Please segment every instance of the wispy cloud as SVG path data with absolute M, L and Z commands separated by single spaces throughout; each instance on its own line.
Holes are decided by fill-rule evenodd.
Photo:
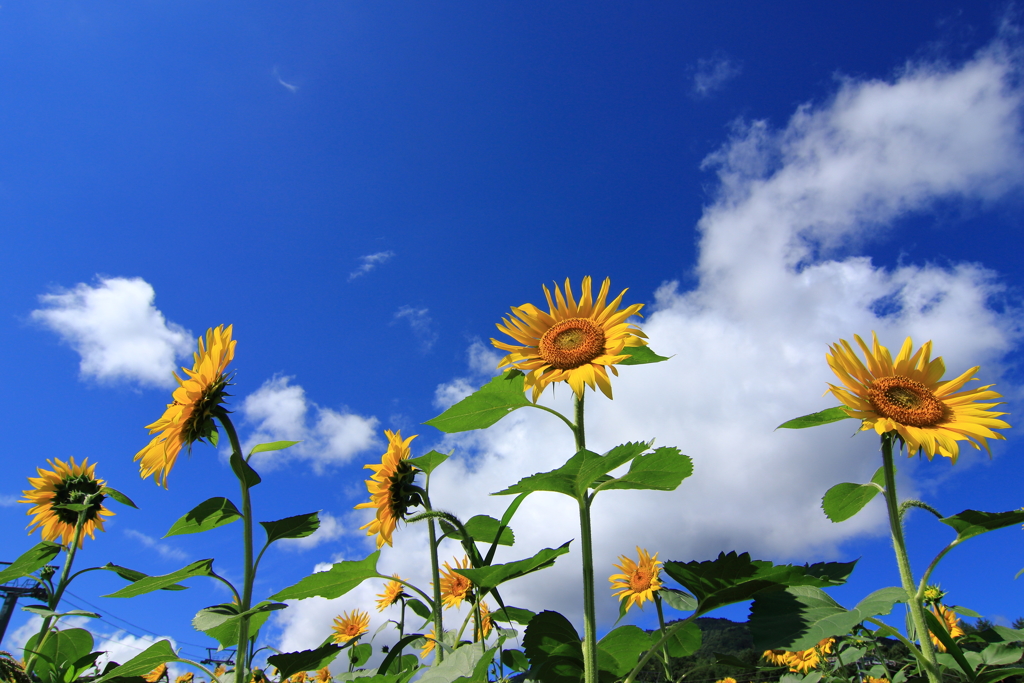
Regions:
M 0 497 L 0 507 L 14 507 L 18 505 L 19 496 L 14 495 L 2 494 Z
M 726 82 L 739 75 L 742 69 L 740 62 L 721 56 L 717 56 L 707 59 L 699 59 L 694 71 L 691 93 L 694 97 L 701 98 L 708 97 L 714 92 L 722 88 Z
M 402 320 L 407 321 L 414 335 L 420 343 L 422 352 L 426 353 L 430 351 L 438 338 L 438 333 L 434 330 L 432 319 L 427 308 L 416 308 L 409 306 L 402 306 L 394 315 L 392 325 Z
M 299 86 L 286 82 L 280 75 L 277 67 L 274 67 L 272 74 L 276 79 L 278 83 L 293 93 L 297 92 Z
M 358 268 L 350 273 L 348 279 L 350 281 L 368 273 L 378 266 L 383 264 L 396 255 L 393 251 L 385 251 L 367 255 L 360 256 L 360 264 Z
M 124 533 L 137 542 L 155 551 L 165 559 L 181 561 L 187 559 L 188 555 L 181 550 L 133 529 L 125 529 Z
M 30 316 L 55 332 L 81 356 L 80 371 L 82 376 L 103 381 L 127 381 L 145 385 L 164 387 L 176 385 L 171 373 L 177 369 L 176 358 L 189 354 L 193 344 L 192 334 L 180 325 L 169 322 L 154 305 L 155 293 L 152 286 L 140 278 L 100 278 L 95 287 L 82 283 L 72 289 L 39 296 L 43 308 L 33 311 Z

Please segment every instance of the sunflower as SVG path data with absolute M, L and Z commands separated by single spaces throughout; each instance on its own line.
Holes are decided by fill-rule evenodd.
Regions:
M 614 365 L 626 359 L 623 348 L 647 345 L 646 336 L 639 328 L 626 322 L 632 315 L 637 315 L 644 304 L 634 304 L 617 311 L 626 290 L 611 302 L 606 304 L 611 279 L 606 278 L 602 284 L 597 300 L 592 300 L 591 277 L 583 278 L 579 303 L 574 298 L 568 277 L 565 282 L 565 296 L 556 284 L 554 302 L 547 286 L 543 287 L 550 311 L 546 313 L 529 303 L 511 309 L 513 314 L 496 327 L 514 339 L 518 344 L 508 344 L 491 338 L 495 347 L 511 352 L 499 362 L 499 368 L 515 368 L 526 372 L 524 388 L 533 392 L 532 399 L 535 403 L 546 386 L 554 382 L 566 381 L 578 398 L 582 398 L 585 386 L 599 388 L 608 398 L 612 398 L 612 390 L 607 368 L 617 375 Z
M 923 593 L 923 600 L 926 604 L 930 604 L 932 605 L 940 602 L 946 594 L 938 585 L 927 585 Z
M 942 604 L 932 606 L 930 610 L 940 622 L 944 624 L 946 630 L 951 638 L 955 639 L 964 635 L 964 631 L 960 621 L 955 612 Z M 933 644 L 938 652 L 946 652 L 946 647 L 933 632 L 929 632 L 930 637 Z
M 192 683 L 194 676 L 194 672 L 188 672 L 182 675 L 181 675 L 176 678 L 176 683 Z
M 317 683 L 330 683 L 334 680 L 327 665 L 317 671 L 316 679 Z
M 357 609 L 349 613 L 345 613 L 335 618 L 332 629 L 334 633 L 333 642 L 337 644 L 343 644 L 349 641 L 357 638 L 368 632 L 369 624 L 369 613 Z
M 1001 402 L 987 402 L 1002 396 L 990 389 L 991 385 L 960 391 L 973 378 L 979 367 L 971 368 L 955 379 L 940 382 L 945 369 L 942 357 L 930 360 L 931 346 L 930 340 L 914 353 L 911 337 L 906 339 L 894 362 L 887 347 L 880 345 L 874 333 L 871 350 L 859 336 L 854 337 L 866 357 L 866 367 L 847 340 L 831 346 L 827 361 L 844 386 L 829 385 L 831 393 L 842 402 L 849 416 L 862 420 L 861 430 L 873 428 L 879 435 L 895 431 L 906 446 L 909 457 L 923 449 L 930 460 L 937 453 L 956 462 L 959 454 L 959 441 L 966 441 L 978 450 L 982 445 L 988 450 L 987 438 L 1005 439 L 992 428 L 1006 429 L 1011 426 L 997 417 L 1007 414 L 991 411 Z
M 467 569 L 471 567 L 467 555 L 461 562 L 455 558 L 453 569 L 446 560 L 440 573 L 441 596 L 445 608 L 458 607 L 462 601 L 471 599 L 472 582 L 464 576 L 454 571 L 456 569 Z
M 480 610 L 480 615 L 481 627 L 477 630 L 482 636 L 483 638 L 487 638 L 493 626 L 492 621 L 490 616 L 491 612 L 488 605 L 485 601 L 481 601 L 479 606 Z
M 179 386 L 172 394 L 173 403 L 169 404 L 160 419 L 146 427 L 151 435 L 160 432 L 135 456 L 134 461 L 140 461 L 140 474 L 143 479 L 153 475 L 156 483 L 167 488 L 167 478 L 183 446 L 190 447 L 195 441 L 210 437 L 217 431 L 213 419 L 215 412 L 226 396 L 225 390 L 230 378 L 223 374 L 233 358 L 236 342 L 232 340 L 232 325 L 225 328 L 221 326 L 207 331 L 205 345 L 202 336 L 198 340 L 198 352 L 194 354 L 194 367 L 190 370 L 182 368 L 188 379 L 184 380 L 174 374 Z
M 609 576 L 612 591 L 619 589 L 614 595 L 621 601 L 628 598 L 626 608 L 627 612 L 635 603 L 641 607 L 644 601 L 654 599 L 654 592 L 662 587 L 659 577 L 662 562 L 657 560 L 657 552 L 652 559 L 647 551 L 637 546 L 639 563 L 635 563 L 629 558 L 625 556 L 619 556 L 621 565 L 613 565 L 623 573 Z
M 434 650 L 436 643 L 436 635 L 435 630 L 432 626 L 430 633 L 424 636 L 424 643 L 421 648 L 420 658 L 426 658 L 428 654 Z
M 715 682 L 718 683 L 737 683 L 736 679 L 731 677 L 726 677 Z
M 825 638 L 818 642 L 814 647 L 804 650 L 792 652 L 783 650 L 766 650 L 761 657 L 771 664 L 788 666 L 791 672 L 806 673 L 819 665 L 826 654 L 831 653 L 835 638 Z
M 34 516 L 28 527 L 29 535 L 41 526 L 43 539 L 49 541 L 59 541 L 66 546 L 72 541 L 79 513 L 59 506 L 88 503 L 89 507 L 85 512 L 85 522 L 77 545 L 81 549 L 85 534 L 92 538 L 96 529 L 103 531 L 104 517 L 116 514 L 103 506 L 105 481 L 97 479 L 94 474 L 95 464 L 89 465 L 87 457 L 78 466 L 72 456 L 67 464 L 56 458 L 48 461 L 53 471 L 37 468 L 38 478 L 27 478 L 32 489 L 23 491 L 24 498 L 20 502 L 34 505 L 26 514 Z
M 376 518 L 359 529 L 367 529 L 367 536 L 377 535 L 377 547 L 381 548 L 385 543 L 392 546 L 392 536 L 399 520 L 404 519 L 408 509 L 423 504 L 418 487 L 414 485 L 415 475 L 420 471 L 407 462 L 410 455 L 409 445 L 416 435 L 403 440 L 400 431 L 394 433 L 386 429 L 385 434 L 389 442 L 388 450 L 383 454 L 381 465 L 368 464 L 363 468 L 373 470 L 374 474 L 365 482 L 371 497 L 369 502 L 356 505 L 354 509 L 369 508 L 377 508 Z
M 862 683 L 889 683 L 889 680 L 886 678 L 877 678 L 870 676 L 866 676 L 862 679 Z
M 384 592 L 378 595 L 377 605 L 378 611 L 382 611 L 397 602 L 402 598 L 409 597 L 404 591 L 404 585 L 397 580 L 393 580 L 386 583 L 384 587 Z M 394 579 L 400 578 L 398 574 L 393 574 Z
M 291 683 L 306 683 L 307 679 L 308 679 L 307 672 L 303 671 L 294 674 L 287 680 Z
M 788 651 L 782 650 L 765 650 L 761 657 L 771 664 L 777 666 L 786 665 L 790 654 Z
M 220 679 L 222 677 L 227 673 L 227 667 L 223 664 L 219 664 L 215 669 L 213 673 L 214 678 Z
M 168 677 L 166 663 L 160 664 L 148 674 L 141 677 L 148 683 L 156 683 L 159 681 Z

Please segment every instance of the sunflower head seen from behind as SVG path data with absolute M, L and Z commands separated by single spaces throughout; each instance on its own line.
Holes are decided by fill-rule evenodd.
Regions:
M 71 543 L 80 513 L 61 506 L 86 504 L 85 521 L 77 544 L 80 549 L 86 534 L 92 539 L 96 529 L 103 531 L 104 518 L 115 514 L 103 506 L 105 481 L 95 478 L 95 464 L 89 465 L 87 457 L 78 465 L 72 456 L 67 463 L 57 459 L 47 461 L 53 469 L 49 470 L 37 468 L 38 477 L 28 479 L 31 489 L 23 491 L 24 498 L 20 502 L 32 505 L 27 514 L 34 516 L 28 527 L 29 534 L 41 527 L 43 540 L 59 542 L 66 547 Z
M 627 556 L 620 556 L 621 565 L 613 565 L 622 572 L 609 577 L 611 588 L 620 601 L 627 599 L 626 612 L 635 604 L 642 607 L 644 601 L 653 600 L 655 591 L 659 590 L 663 585 L 659 579 L 662 562 L 657 560 L 657 553 L 652 558 L 646 550 L 636 547 L 639 561 L 635 562 Z
M 930 341 L 914 352 L 912 340 L 908 336 L 894 361 L 887 348 L 879 344 L 874 334 L 871 348 L 858 336 L 853 337 L 866 358 L 863 362 L 846 339 L 831 347 L 826 360 L 843 385 L 829 385 L 831 393 L 842 402 L 849 416 L 862 420 L 861 430 L 874 429 L 880 436 L 893 431 L 905 445 L 910 457 L 923 450 L 930 460 L 937 454 L 950 458 L 954 464 L 959 456 L 959 441 L 966 441 L 976 448 L 989 448 L 987 440 L 1006 438 L 992 430 L 1010 428 L 1007 423 L 998 418 L 1006 413 L 993 411 L 1002 395 L 990 390 L 992 385 L 963 389 L 979 369 L 975 366 L 954 379 L 941 381 L 945 368 L 942 358 L 930 359 L 932 346 Z
M 383 454 L 381 464 L 368 464 L 363 468 L 373 470 L 374 474 L 365 482 L 371 498 L 369 502 L 356 505 L 354 509 L 369 508 L 377 508 L 375 518 L 360 528 L 367 530 L 367 536 L 377 535 L 377 547 L 381 548 L 385 543 L 392 546 L 392 535 L 399 521 L 405 518 L 409 508 L 423 505 L 422 490 L 415 485 L 415 477 L 419 470 L 409 463 L 410 451 L 409 445 L 416 435 L 403 440 L 400 431 L 394 433 L 386 429 L 385 434 L 389 443 L 387 451 Z
M 211 437 L 216 432 L 215 417 L 227 395 L 225 391 L 230 379 L 225 372 L 234 355 L 236 342 L 232 338 L 232 326 L 209 329 L 204 339 L 198 338 L 198 351 L 194 355 L 194 364 L 191 370 L 182 367 L 187 379 L 174 376 L 179 385 L 161 418 L 146 427 L 151 434 L 156 434 L 149 444 L 137 453 L 134 460 L 140 461 L 140 474 L 143 479 L 153 476 L 157 485 L 167 486 L 167 478 L 182 448 L 191 446 L 194 442 Z
M 516 343 L 510 344 L 491 338 L 492 345 L 510 353 L 500 361 L 498 368 L 516 368 L 526 373 L 524 388 L 532 391 L 532 400 L 536 402 L 546 386 L 556 382 L 567 382 L 578 398 L 582 397 L 586 386 L 599 389 L 612 399 L 611 383 L 607 371 L 617 374 L 615 365 L 626 359 L 625 348 L 646 345 L 646 334 L 626 320 L 638 314 L 644 304 L 634 304 L 619 310 L 625 290 L 609 303 L 610 278 L 604 280 L 596 300 L 592 298 L 591 277 L 583 278 L 580 300 L 575 299 L 568 277 L 565 282 L 565 293 L 556 284 L 553 299 L 550 291 L 544 286 L 548 313 L 529 303 L 511 309 L 513 314 L 497 325 L 498 329 L 512 338 Z

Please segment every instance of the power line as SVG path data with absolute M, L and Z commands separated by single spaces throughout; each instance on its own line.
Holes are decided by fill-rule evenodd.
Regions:
M 65 591 L 65 595 L 70 595 L 79 601 L 90 607 L 98 612 L 102 611 L 106 613 L 107 617 L 100 617 L 105 620 L 108 618 L 114 619 L 153 636 L 160 637 L 164 635 L 150 630 L 128 621 L 115 615 L 109 611 L 93 604 L 74 594 L 69 591 Z M 207 646 L 175 639 L 180 644 L 205 649 Z M 78 604 L 74 606 L 81 608 Z M 142 637 L 132 633 L 138 637 Z

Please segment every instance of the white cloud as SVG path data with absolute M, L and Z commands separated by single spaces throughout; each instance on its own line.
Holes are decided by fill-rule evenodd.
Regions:
M 111 635 L 98 636 L 94 651 L 100 651 L 106 653 L 98 658 L 97 662 L 100 672 L 110 662 L 115 662 L 123 664 L 160 640 L 169 640 L 172 650 L 178 651 L 175 640 L 169 636 L 153 636 L 147 635 L 137 636 L 120 631 Z M 172 681 L 180 672 L 175 664 L 168 664 L 169 672 Z
M 296 539 L 286 539 L 279 541 L 278 546 L 285 550 L 304 551 L 314 548 L 322 544 L 339 538 L 346 533 L 346 528 L 337 518 L 326 512 L 319 512 L 320 525 L 314 533 L 307 537 Z
M 32 318 L 39 321 L 55 332 L 81 356 L 80 371 L 82 376 L 104 381 L 127 381 L 158 387 L 176 386 L 171 373 L 177 369 L 175 359 L 190 353 L 193 343 L 192 334 L 179 325 L 167 321 L 164 316 L 154 305 L 155 293 L 152 286 L 140 278 L 100 278 L 94 287 L 80 282 L 74 289 L 39 296 L 44 308 L 32 311 Z
M 470 372 L 469 376 L 455 378 L 450 382 L 439 385 L 435 390 L 434 405 L 438 408 L 444 410 L 472 393 L 485 381 L 498 373 L 497 366 L 503 356 L 488 345 L 484 344 L 480 339 L 474 339 L 467 350 L 467 364 Z
M 361 263 L 358 268 L 349 274 L 348 280 L 351 281 L 368 273 L 378 266 L 385 263 L 395 256 L 394 251 L 384 251 L 362 256 L 359 259 Z
M 414 335 L 420 343 L 423 353 L 429 352 L 438 339 L 438 335 L 433 327 L 433 322 L 429 314 L 429 308 L 414 308 L 410 306 L 402 306 L 394 315 L 392 324 L 404 319 L 408 322 Z
M 185 552 L 166 543 L 163 543 L 151 537 L 133 529 L 125 529 L 124 533 L 135 541 L 155 551 L 164 559 L 181 561 L 186 560 L 188 556 Z
M 0 494 L 0 507 L 14 507 L 18 505 L 19 496 L 13 495 L 4 494 Z
M 245 398 L 240 409 L 246 422 L 254 426 L 254 430 L 244 441 L 243 450 L 248 452 L 255 444 L 283 440 L 303 441 L 289 449 L 256 454 L 254 458 L 261 468 L 269 469 L 293 459 L 302 459 L 310 462 L 318 473 L 323 472 L 328 465 L 345 463 L 358 453 L 380 445 L 377 435 L 379 421 L 374 417 L 365 417 L 349 412 L 319 406 L 309 401 L 301 385 L 292 385 L 290 377 L 276 376 Z
M 739 75 L 742 69 L 740 62 L 721 56 L 716 56 L 708 59 L 698 59 L 693 78 L 691 94 L 698 98 L 708 97 L 714 92 L 722 88 L 726 82 Z

